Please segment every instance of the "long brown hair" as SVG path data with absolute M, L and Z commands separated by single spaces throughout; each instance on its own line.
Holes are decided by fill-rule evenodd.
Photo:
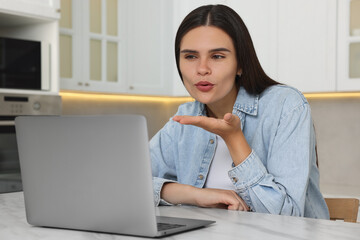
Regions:
M 236 81 L 238 85 L 244 87 L 247 92 L 251 94 L 259 94 L 268 87 L 279 83 L 267 76 L 260 64 L 255 51 L 251 37 L 246 26 L 238 14 L 232 9 L 224 5 L 206 5 L 195 9 L 186 16 L 180 25 L 177 32 L 175 42 L 175 54 L 177 67 L 180 77 L 183 78 L 179 67 L 180 47 L 181 41 L 185 34 L 196 27 L 203 26 L 213 26 L 221 29 L 227 33 L 232 39 L 236 53 L 238 69 L 242 69 L 242 76 L 236 76 Z

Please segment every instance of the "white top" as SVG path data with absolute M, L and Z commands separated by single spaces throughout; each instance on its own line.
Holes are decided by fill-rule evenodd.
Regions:
M 215 188 L 219 189 L 236 190 L 228 175 L 228 171 L 233 168 L 232 166 L 233 162 L 229 151 L 225 142 L 220 136 L 216 136 L 217 144 L 214 157 L 212 162 L 210 166 L 209 172 L 204 187 L 207 188 Z

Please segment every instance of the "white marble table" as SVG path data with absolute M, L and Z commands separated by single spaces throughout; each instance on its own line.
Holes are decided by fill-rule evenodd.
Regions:
M 216 220 L 216 223 L 204 228 L 171 236 L 163 239 L 182 239 L 180 240 L 194 239 L 198 240 L 205 239 L 223 240 L 228 239 L 244 239 L 248 240 L 255 239 L 277 240 L 288 239 L 294 239 L 329 240 L 333 239 L 340 240 L 354 239 L 360 240 L 360 223 L 347 223 L 335 221 L 310 219 L 294 217 L 281 216 L 266 214 L 230 211 L 218 209 L 209 209 L 186 206 L 175 206 L 173 207 L 158 207 L 157 210 L 158 215 Z M 61 240 L 66 239 L 72 240 L 113 239 L 138 239 L 135 237 L 109 234 L 47 228 L 30 226 L 26 221 L 22 191 L 18 193 L 0 194 L 0 240 L 47 239 Z

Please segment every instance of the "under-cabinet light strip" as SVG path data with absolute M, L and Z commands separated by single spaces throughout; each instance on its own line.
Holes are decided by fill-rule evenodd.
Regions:
M 194 99 L 190 97 L 177 97 L 155 96 L 129 95 L 110 94 L 79 92 L 75 92 L 61 91 L 60 94 L 63 97 L 68 97 L 89 99 L 94 99 L 114 101 L 116 100 L 123 101 L 139 101 L 162 102 L 183 102 L 194 101 Z M 329 98 L 327 99 L 336 98 L 360 98 L 360 92 L 341 92 L 337 93 L 305 93 L 304 96 L 308 99 L 318 99 L 322 98 L 324 99 Z

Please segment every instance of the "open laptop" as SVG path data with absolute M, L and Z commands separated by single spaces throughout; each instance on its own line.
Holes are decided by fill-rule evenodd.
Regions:
M 151 237 L 157 237 L 197 228 L 214 223 L 214 221 L 161 217 L 155 216 L 151 169 L 146 119 L 139 115 L 103 115 L 101 116 L 27 116 L 17 117 L 15 121 L 27 220 L 30 225 L 93 231 Z M 156 226 L 161 222 L 166 230 L 161 230 Z

